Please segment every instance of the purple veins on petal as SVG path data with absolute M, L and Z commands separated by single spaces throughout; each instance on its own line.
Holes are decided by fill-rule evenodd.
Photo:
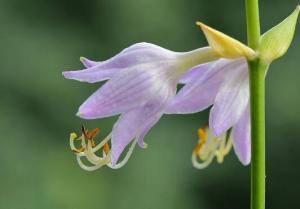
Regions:
M 155 103 L 150 102 L 142 107 L 141 108 L 132 110 L 121 115 L 117 122 L 114 126 L 112 133 L 112 164 L 116 164 L 121 154 L 127 145 L 135 138 L 136 138 L 138 142 L 141 147 L 145 148 L 145 144 L 143 140 L 144 136 L 148 133 L 152 126 L 159 120 L 162 115 L 162 111 L 165 104 L 165 102 L 160 102 L 156 101 Z
M 214 104 L 210 112 L 210 117 L 209 123 L 211 128 L 215 135 L 219 135 L 225 132 L 237 122 L 242 115 L 245 110 L 249 100 L 249 90 L 248 77 L 247 64 L 245 63 L 234 68 L 226 70 L 225 74 L 224 80 L 217 94 L 215 99 Z
M 177 114 L 195 113 L 207 108 L 212 105 L 216 94 L 217 94 L 219 88 L 222 80 L 220 76 L 220 72 L 223 68 L 216 68 L 216 62 L 212 62 L 207 64 L 197 66 L 192 69 L 181 81 L 186 82 L 186 84 L 178 93 L 174 99 L 167 108 L 166 112 L 172 114 L 176 113 Z
M 86 100 L 80 107 L 78 113 L 80 117 L 87 119 L 92 119 L 113 116 L 130 110 L 136 108 L 143 106 L 148 101 L 156 97 L 162 96 L 169 91 L 167 86 L 165 90 L 162 87 L 167 85 L 161 83 L 155 79 L 155 75 L 144 71 L 140 68 L 132 69 L 130 72 L 124 71 L 117 76 L 113 78 L 106 83 Z
M 102 62 L 97 62 L 91 61 L 85 58 L 81 59 L 84 65 L 89 68 L 82 70 L 72 71 L 68 71 L 62 72 L 65 78 L 77 80 L 83 82 L 93 83 L 98 82 L 105 80 L 110 79 L 117 73 L 121 70 L 129 70 L 132 66 L 137 65 L 144 64 L 152 61 L 156 61 L 168 59 L 175 55 L 170 51 L 155 45 L 147 43 L 139 43 L 129 47 L 110 59 Z
M 115 56 L 105 61 L 97 62 L 85 58 L 81 58 L 81 62 L 87 68 L 83 70 L 62 72 L 64 76 L 69 79 L 92 83 L 108 80 L 83 103 L 79 108 L 77 115 L 82 118 L 87 119 L 97 119 L 117 115 L 121 115 L 114 126 L 112 132 L 97 145 L 92 146 L 91 141 L 85 141 L 84 136 L 78 137 L 82 141 L 83 151 L 76 154 L 79 165 L 84 169 L 91 171 L 99 168 L 104 165 L 114 168 L 118 168 L 124 165 L 130 156 L 136 143 L 145 149 L 144 137 L 158 121 L 164 113 L 173 111 L 179 113 L 193 112 L 206 107 L 211 104 L 220 85 L 220 81 L 215 74 L 219 74 L 219 68 L 211 67 L 212 63 L 198 66 L 190 71 L 182 80 L 187 86 L 183 88 L 188 90 L 179 93 L 182 99 L 175 100 L 174 106 L 169 105 L 174 98 L 176 93 L 176 87 L 183 75 L 191 68 L 196 65 L 220 58 L 213 53 L 210 47 L 206 47 L 183 53 L 173 52 L 158 46 L 147 43 L 137 43 L 125 49 Z M 186 107 L 178 103 L 194 98 L 197 89 L 201 91 L 205 90 L 200 99 L 187 102 L 192 107 Z M 119 160 L 120 155 L 131 141 L 133 141 L 129 150 L 123 160 Z M 79 158 L 85 157 L 93 165 L 89 166 L 83 163 Z M 70 146 L 74 147 L 75 134 L 71 134 L 70 139 Z M 96 152 L 101 155 L 96 155 Z

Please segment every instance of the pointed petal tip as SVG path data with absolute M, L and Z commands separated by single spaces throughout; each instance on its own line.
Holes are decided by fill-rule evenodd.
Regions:
M 211 28 L 205 24 L 199 21 L 197 21 L 196 24 L 198 26 L 203 30 L 208 29 L 206 30 L 213 29 Z
M 148 144 L 143 141 L 138 141 L 138 145 L 142 148 L 144 149 L 148 148 Z
M 85 114 L 82 112 L 78 111 L 76 114 L 76 116 L 81 117 L 79 118 L 83 118 Z
M 65 71 L 63 72 L 62 73 L 63 77 L 67 79 L 78 80 L 80 81 L 80 79 L 76 78 L 76 74 L 81 71 L 75 72 L 77 71 Z
M 94 116 L 89 113 L 91 112 L 83 111 L 79 110 L 76 114 L 77 117 L 84 119 L 95 119 L 95 117 L 92 117 Z
M 67 79 L 71 77 L 71 75 L 70 71 L 63 71 L 62 74 L 63 77 Z
M 86 62 L 88 59 L 86 57 L 80 56 L 79 60 L 81 60 L 79 61 L 83 63 Z
M 251 161 L 251 157 L 250 156 L 248 157 L 242 158 L 244 159 L 239 158 L 239 160 L 243 166 L 248 166 L 249 165 Z
M 195 24 L 199 26 L 201 26 L 200 27 L 204 33 L 209 44 L 215 52 L 217 54 L 222 57 L 230 59 L 236 59 L 241 57 L 245 57 L 249 60 L 251 60 L 255 59 L 258 55 L 255 51 L 239 41 L 215 29 L 210 27 L 203 23 L 199 21 Z
M 203 23 L 199 21 L 198 22 L 197 20 L 196 25 L 202 27 Z

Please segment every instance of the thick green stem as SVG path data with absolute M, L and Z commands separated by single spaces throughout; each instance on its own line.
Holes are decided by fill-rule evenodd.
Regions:
M 251 119 L 252 158 L 251 161 L 251 209 L 265 209 L 265 74 L 268 67 L 257 60 L 249 62 L 250 88 Z
M 259 11 L 258 0 L 246 0 L 246 12 L 247 26 L 247 30 L 248 44 L 252 49 L 256 49 L 258 45 L 260 36 L 260 30 Z
M 265 209 L 265 74 L 268 66 L 262 63 L 258 59 L 253 61 L 249 61 L 250 96 L 251 110 L 251 148 L 252 152 L 251 167 L 251 209 Z M 248 39 L 248 44 L 252 49 L 257 49 L 259 43 L 260 35 L 260 30 L 259 11 L 258 0 L 246 0 L 247 31 Z

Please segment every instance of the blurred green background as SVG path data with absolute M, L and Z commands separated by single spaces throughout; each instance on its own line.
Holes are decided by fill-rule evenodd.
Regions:
M 91 173 L 81 170 L 67 144 L 70 131 L 80 131 L 80 124 L 85 123 L 89 128 L 100 127 L 104 133 L 108 133 L 116 118 L 88 121 L 83 121 L 75 116 L 78 106 L 94 91 L 98 88 L 99 84 L 87 84 L 63 79 L 61 72 L 65 70 L 82 68 L 78 57 L 83 56 L 97 60 L 105 60 L 131 44 L 143 41 L 154 43 L 175 51 L 186 51 L 206 45 L 203 34 L 195 25 L 195 21 L 200 20 L 246 43 L 246 33 L 244 1 L 240 0 L 134 0 L 72 0 L 0 0 L 0 56 L 1 62 L 0 79 L 0 124 L 2 149 L 0 153 L 0 209 L 162 209 L 242 209 L 249 208 L 249 177 L 250 167 L 243 167 L 232 152 L 222 165 L 215 163 L 205 170 L 196 170 L 191 165 L 190 156 L 197 140 L 196 129 L 207 123 L 208 111 L 193 115 L 179 115 L 165 116 L 145 138 L 149 146 L 146 150 L 137 148 L 128 164 L 120 170 L 101 169 Z M 295 39 L 287 55 L 273 64 L 267 79 L 267 207 L 274 209 L 299 208 L 300 172 L 299 164 L 300 154 L 300 112 L 299 29 L 299 24 Z M 261 0 L 262 31 L 265 31 L 285 18 L 295 7 L 298 1 Z

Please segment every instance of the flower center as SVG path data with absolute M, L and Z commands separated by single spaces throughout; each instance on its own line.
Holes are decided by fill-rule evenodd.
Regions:
M 194 167 L 200 169 L 206 168 L 213 160 L 216 157 L 218 163 L 222 163 L 224 159 L 224 158 L 230 151 L 232 147 L 232 140 L 230 131 L 221 135 L 217 137 L 213 135 L 210 131 L 208 127 L 204 127 L 206 128 L 202 128 L 198 129 L 198 135 L 199 141 L 192 154 L 192 162 Z
M 78 137 L 76 133 L 70 133 L 70 146 L 71 150 L 75 153 L 77 161 L 80 167 L 85 170 L 89 171 L 93 171 L 98 169 L 105 165 L 113 169 L 118 169 L 125 165 L 130 157 L 136 144 L 136 140 L 133 141 L 126 155 L 122 161 L 118 163 L 113 165 L 111 162 L 111 151 L 109 143 L 111 139 L 111 133 L 106 137 L 97 145 L 95 141 L 95 137 L 99 134 L 100 130 L 98 127 L 89 132 L 83 125 L 82 128 L 82 134 Z M 80 144 L 79 148 L 75 144 L 77 140 Z M 85 158 L 87 162 L 84 162 L 82 158 Z M 101 154 L 97 154 L 99 151 Z

